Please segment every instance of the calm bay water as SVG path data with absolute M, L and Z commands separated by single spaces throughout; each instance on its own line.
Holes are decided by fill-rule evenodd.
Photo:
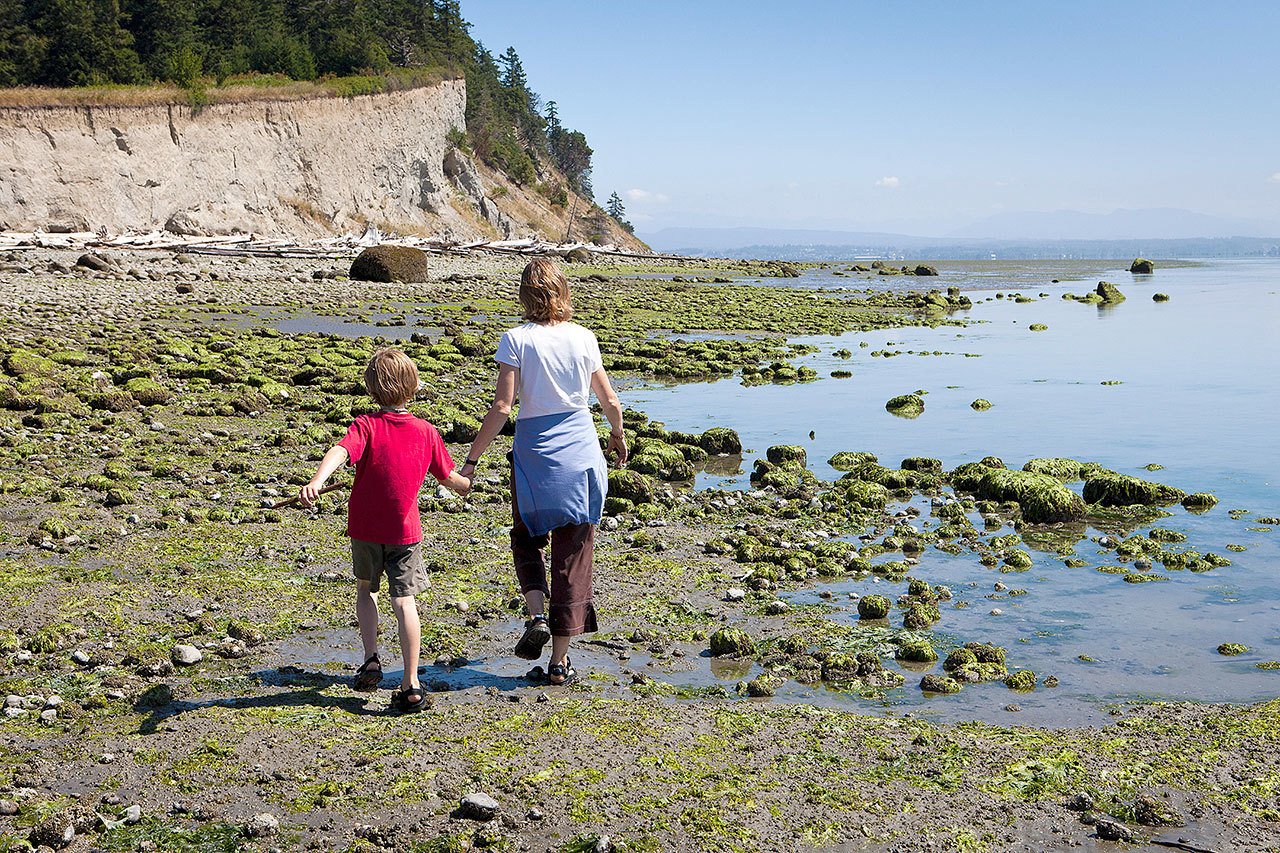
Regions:
M 744 387 L 735 380 L 671 386 L 653 384 L 624 389 L 623 401 L 680 430 L 732 425 L 750 449 L 745 464 L 772 444 L 803 444 L 819 477 L 839 477 L 824 461 L 840 450 L 870 450 L 891 468 L 907 455 L 939 457 L 948 468 L 994 454 L 1015 468 L 1031 457 L 1067 456 L 1219 497 L 1217 508 L 1198 517 L 1175 506 L 1158 525 L 1187 533 L 1189 547 L 1227 555 L 1234 565 L 1204 574 L 1171 571 L 1167 583 L 1129 584 L 1092 566 L 1116 563 L 1114 555 L 1085 539 L 1075 549 L 1091 566 L 1068 570 L 1053 553 L 1031 551 L 1036 564 L 1026 573 L 1006 575 L 979 565 L 975 556 L 925 552 L 914 574 L 952 587 L 970 608 L 944 607 L 935 642 L 944 654 L 951 638 L 993 641 L 1009 649 L 1009 666 L 1059 676 L 1061 687 L 1014 695 L 999 684 L 971 686 L 955 696 L 924 699 L 914 687 L 919 675 L 907 673 L 907 687 L 890 693 L 889 702 L 945 718 L 1000 716 L 1009 701 L 1022 706 L 1025 723 L 1100 720 L 1105 702 L 1137 698 L 1244 702 L 1280 696 L 1280 672 L 1255 669 L 1257 662 L 1280 659 L 1280 527 L 1255 531 L 1257 516 L 1280 516 L 1280 401 L 1280 260 L 1262 259 L 1158 267 L 1154 276 L 1135 276 L 1102 262 L 937 263 L 939 278 L 890 280 L 886 286 L 959 286 L 975 302 L 967 328 L 908 329 L 797 339 L 821 349 L 803 361 L 825 378 L 807 385 Z M 863 580 L 795 593 L 793 600 L 817 602 L 819 589 L 832 589 L 845 604 L 831 618 L 854 621 L 857 614 L 844 592 L 896 594 L 899 586 Z M 1091 291 L 1100 277 L 1116 283 L 1129 299 L 1103 308 L 1061 299 L 1061 293 Z M 883 407 L 888 397 L 925 390 L 926 412 L 914 421 L 893 417 Z M 882 283 L 812 271 L 800 283 L 806 287 L 866 287 Z M 818 689 L 791 685 L 779 695 L 807 701 L 866 703 Z M 997 580 L 1029 591 L 1025 596 L 988 601 Z M 735 478 L 700 477 L 699 485 L 746 489 L 746 475 Z M 1252 651 L 1234 659 L 1216 654 L 1220 642 L 1243 642 Z M 1025 304 L 993 297 L 997 291 L 1045 297 Z M 986 413 L 969 408 L 979 396 L 994 403 Z M 834 369 L 852 370 L 852 379 L 828 378 Z M 871 357 L 876 350 L 903 351 L 893 358 Z M 850 360 L 830 354 L 842 347 L 854 351 Z M 1155 292 L 1169 293 L 1170 302 L 1152 302 Z M 1251 511 L 1237 520 L 1227 514 L 1232 508 Z M 1244 545 L 1244 553 L 1227 552 L 1226 544 Z M 1032 322 L 1049 325 L 1047 331 L 1029 331 Z M 1148 462 L 1166 466 L 1148 473 Z

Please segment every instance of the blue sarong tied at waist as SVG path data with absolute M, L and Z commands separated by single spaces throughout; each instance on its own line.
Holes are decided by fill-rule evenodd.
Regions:
M 532 535 L 539 536 L 566 525 L 600 523 L 608 482 L 606 461 L 600 447 L 593 416 L 590 411 L 584 409 L 517 420 L 513 456 L 514 478 L 518 509 L 522 520 Z

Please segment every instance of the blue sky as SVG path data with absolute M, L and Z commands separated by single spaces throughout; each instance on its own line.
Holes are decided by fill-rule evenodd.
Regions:
M 536 92 L 557 101 L 563 123 L 584 131 L 595 150 L 594 184 L 600 201 L 615 189 L 626 198 L 630 218 L 642 233 L 668 226 L 757 226 L 885 230 L 934 235 L 1006 211 L 1071 209 L 1104 214 L 1118 208 L 1183 208 L 1211 214 L 1280 223 L 1280 51 L 1275 48 L 1280 3 L 1084 2 L 750 2 L 722 0 L 628 2 L 463 0 L 473 34 L 496 54 L 514 44 Z

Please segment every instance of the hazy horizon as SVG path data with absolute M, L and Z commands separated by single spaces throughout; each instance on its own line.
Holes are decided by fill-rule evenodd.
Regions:
M 638 233 L 670 227 L 762 226 L 948 236 L 1012 217 L 1028 221 L 1067 210 L 1104 219 L 1125 210 L 1169 210 L 1241 224 L 1222 233 L 1280 236 L 1280 116 L 1265 107 L 1261 94 L 1280 72 L 1280 53 L 1250 48 L 1241 34 L 1272 32 L 1280 22 L 1280 7 L 1256 1 L 1211 8 L 1187 2 L 1084 3 L 1054 7 L 998 2 L 913 7 L 814 0 L 782 15 L 772 6 L 718 1 L 663 7 L 565 0 L 540 6 L 534 15 L 518 0 L 487 0 L 462 5 L 474 36 L 495 52 L 516 45 L 535 91 L 556 100 L 562 121 L 585 132 L 594 150 L 594 185 L 600 201 L 617 190 Z M 1180 228 L 1133 236 L 1120 216 L 1112 236 L 1186 237 Z

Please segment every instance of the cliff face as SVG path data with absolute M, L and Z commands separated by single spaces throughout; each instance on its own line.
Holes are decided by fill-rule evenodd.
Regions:
M 466 239 L 533 236 L 563 238 L 568 211 L 476 164 L 446 141 L 450 130 L 464 126 L 465 81 L 455 80 L 425 88 L 363 97 L 214 104 L 196 112 L 186 106 L 0 108 L 0 228 L 19 230 L 120 230 L 164 228 L 185 233 L 251 232 L 268 235 L 311 235 L 358 230 L 371 223 L 385 230 Z M 640 245 L 612 225 L 604 236 L 618 245 Z M 588 237 L 585 224 L 574 228 L 574 238 Z

